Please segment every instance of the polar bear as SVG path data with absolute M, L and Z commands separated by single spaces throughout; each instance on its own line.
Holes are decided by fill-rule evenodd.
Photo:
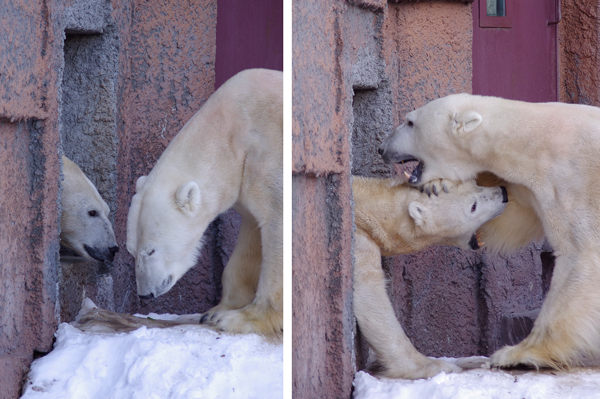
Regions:
M 150 173 L 138 179 L 128 216 L 127 229 L 127 249 L 134 256 L 138 296 L 142 298 L 157 297 L 167 292 L 196 262 L 201 244 L 201 238 L 209 223 L 221 213 L 232 207 L 242 216 L 241 228 L 234 251 L 224 270 L 222 281 L 223 289 L 221 302 L 205 314 L 201 321 L 231 333 L 256 333 L 269 337 L 281 337 L 283 325 L 283 243 L 282 239 L 283 165 L 283 73 L 276 71 L 255 69 L 240 72 L 220 87 L 178 133 L 163 153 Z
M 391 256 L 418 251 L 434 245 L 444 245 L 476 250 L 481 246 L 475 232 L 483 224 L 500 215 L 505 208 L 508 199 L 505 187 L 479 188 L 474 181 L 458 184 L 450 193 L 431 197 L 405 184 L 396 184 L 398 180 L 354 177 L 353 188 L 356 231 L 355 235 L 354 304 L 355 313 L 361 332 L 376 355 L 378 373 L 389 378 L 427 378 L 442 372 L 459 371 L 460 367 L 438 359 L 431 359 L 419 353 L 409 341 L 396 317 L 386 290 L 385 276 L 381 266 L 381 256 Z
M 518 188 L 511 193 L 533 209 L 556 256 L 551 286 L 531 333 L 519 344 L 502 348 L 492 355 L 492 364 L 503 367 L 524 364 L 536 366 L 564 367 L 581 362 L 583 355 L 597 355 L 600 348 L 600 260 L 600 172 L 600 109 L 591 106 L 555 103 L 531 103 L 465 94 L 459 94 L 438 99 L 406 115 L 405 120 L 382 144 L 380 151 L 387 162 L 401 162 L 414 159 L 420 162 L 410 178 L 412 185 L 439 184 L 439 179 L 464 180 L 473 179 L 479 172 L 490 172 Z
M 83 260 L 104 262 L 113 260 L 118 248 L 112 226 L 108 218 L 110 210 L 107 204 L 102 198 L 93 184 L 85 175 L 80 168 L 64 155 L 62 159 L 63 163 L 62 200 L 61 204 L 62 208 L 60 243 L 65 250 L 61 248 L 61 260 Z

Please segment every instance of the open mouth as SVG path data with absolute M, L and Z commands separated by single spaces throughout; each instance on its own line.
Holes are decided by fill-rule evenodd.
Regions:
M 106 260 L 105 259 L 99 251 L 84 244 L 84 248 L 87 253 L 94 259 L 99 262 L 103 262 Z
M 418 183 L 420 181 L 422 173 L 423 173 L 424 166 L 424 162 L 413 158 L 409 158 L 409 159 L 401 161 L 397 163 L 404 164 L 404 162 L 408 162 L 413 161 L 418 162 L 417 166 L 412 170 L 412 173 L 404 172 L 404 176 L 407 178 L 409 183 L 413 185 Z
M 59 253 L 61 261 L 74 262 L 83 262 L 87 260 L 77 252 L 73 250 L 62 245 L 60 245 L 60 248 Z
M 410 184 L 416 184 L 420 181 L 422 173 L 423 173 L 424 166 L 424 162 L 419 160 L 417 166 L 413 169 L 412 173 L 409 178 L 409 180 L 408 180 Z
M 469 242 L 469 247 L 473 250 L 477 250 L 481 248 L 485 243 L 481 241 L 479 232 L 473 234 Z

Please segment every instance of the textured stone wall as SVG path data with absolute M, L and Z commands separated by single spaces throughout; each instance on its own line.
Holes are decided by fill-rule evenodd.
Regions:
M 60 191 L 58 182 L 60 177 L 58 113 L 59 107 L 58 98 L 62 56 L 62 29 L 51 16 L 62 9 L 62 5 L 40 0 L 5 2 L 0 5 L 0 166 L 0 295 L 0 398 L 18 398 L 22 380 L 34 355 L 51 350 L 53 333 L 59 320 L 58 298 L 59 292 L 59 266 L 58 249 Z
M 221 226 L 229 221 L 217 221 L 210 226 L 205 236 L 205 244 L 198 265 L 185 275 L 170 292 L 154 300 L 140 301 L 137 296 L 133 258 L 126 252 L 126 218 L 137 178 L 148 173 L 171 140 L 214 91 L 214 77 L 217 0 L 204 0 L 197 2 L 183 2 L 169 3 L 138 1 L 114 3 L 113 16 L 123 47 L 119 56 L 119 68 L 117 96 L 117 133 L 118 147 L 117 160 L 119 176 L 116 189 L 115 232 L 120 250 L 115 258 L 113 271 L 115 311 L 124 312 L 147 312 L 194 313 L 207 309 L 217 300 L 223 256 L 215 246 Z
M 559 25 L 559 95 L 560 101 L 571 103 L 586 104 L 600 106 L 600 77 L 599 73 L 600 59 L 600 24 L 599 20 L 600 12 L 600 2 L 596 0 L 562 0 L 562 19 Z
M 293 238 L 292 247 L 293 283 L 292 290 L 294 328 L 292 332 L 293 396 L 299 398 L 349 398 L 355 369 L 354 358 L 355 325 L 352 306 L 352 220 L 350 158 L 352 115 L 352 70 L 347 68 L 349 51 L 371 28 L 371 13 L 342 3 L 303 0 L 293 2 L 293 131 L 292 180 Z M 357 24 L 349 24 L 350 13 Z
M 111 4 L 100 0 L 92 1 L 79 0 L 64 10 L 65 37 L 63 47 L 63 58 L 64 66 L 61 83 L 60 112 L 59 116 L 61 143 L 64 154 L 76 163 L 94 184 L 111 209 L 109 220 L 114 223 L 114 211 L 116 204 L 118 138 L 116 130 L 117 122 L 117 104 L 116 97 L 118 64 L 119 40 L 111 13 Z M 98 306 L 114 310 L 111 265 L 92 262 L 69 262 L 62 259 L 60 278 L 60 305 L 62 321 L 72 321 L 80 310 L 83 299 L 89 296 Z

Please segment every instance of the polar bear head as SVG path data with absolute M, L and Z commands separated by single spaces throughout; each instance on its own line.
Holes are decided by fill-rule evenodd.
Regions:
M 420 108 L 407 114 L 404 121 L 382 144 L 379 151 L 386 163 L 401 163 L 409 161 L 419 161 L 409 180 L 410 184 L 416 185 L 436 179 L 467 180 L 475 178 L 476 174 L 483 170 L 473 162 L 473 152 L 477 152 L 477 146 L 483 144 L 477 135 L 470 134 L 477 130 L 483 123 L 483 116 L 473 108 L 475 96 L 467 94 L 456 94 L 435 100 Z
M 202 244 L 201 238 L 210 221 L 218 215 L 211 215 L 203 223 L 200 210 L 201 204 L 200 188 L 194 181 L 181 184 L 173 191 L 161 184 L 153 184 L 148 181 L 153 176 L 141 176 L 136 183 L 136 193 L 132 199 L 127 222 L 127 250 L 135 259 L 136 280 L 138 295 L 143 299 L 157 297 L 169 291 L 186 272 L 195 265 Z
M 501 186 L 493 187 L 480 187 L 476 185 L 475 181 L 471 180 L 456 185 L 449 193 L 442 193 L 438 196 L 431 196 L 423 195 L 420 200 L 411 202 L 408 206 L 408 212 L 418 230 L 421 237 L 430 237 L 429 245 L 440 245 L 453 246 L 463 249 L 478 250 L 483 243 L 479 241 L 479 237 L 476 233 L 480 226 L 503 213 L 508 201 L 506 188 Z
M 108 218 L 110 209 L 98 192 L 96 188 L 76 164 L 67 158 L 63 156 L 63 172 L 64 176 L 63 185 L 60 244 L 84 260 L 104 262 L 113 260 L 118 248 L 112 226 Z

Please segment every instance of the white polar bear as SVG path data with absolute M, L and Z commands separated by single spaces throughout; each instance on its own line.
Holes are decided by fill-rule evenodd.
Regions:
M 400 162 L 415 159 L 420 161 L 410 180 L 412 184 L 436 183 L 436 179 L 466 180 L 474 178 L 479 172 L 488 171 L 518 188 L 511 193 L 534 211 L 541 222 L 545 235 L 555 251 L 556 261 L 550 289 L 530 335 L 518 345 L 503 348 L 492 355 L 492 363 L 501 367 L 519 364 L 558 367 L 579 363 L 585 354 L 599 354 L 600 344 L 600 228 L 600 109 L 590 106 L 554 103 L 537 104 L 464 94 L 458 94 L 436 100 L 406 115 L 405 121 L 382 144 L 380 151 L 387 162 Z
M 392 179 L 379 179 L 354 177 L 353 188 L 356 231 L 354 250 L 355 261 L 354 276 L 354 311 L 362 334 L 375 353 L 377 361 L 373 370 L 387 378 L 427 378 L 442 372 L 460 371 L 459 367 L 441 360 L 428 358 L 417 351 L 408 339 L 396 317 L 386 290 L 385 276 L 381 266 L 381 256 L 391 256 L 418 251 L 434 245 L 455 246 L 464 249 L 478 249 L 480 245 L 475 232 L 479 227 L 502 213 L 508 200 L 505 187 L 482 188 L 471 182 L 459 184 L 449 193 L 431 197 L 405 184 L 399 185 Z
M 148 176 L 139 178 L 128 215 L 127 236 L 127 249 L 134 256 L 138 295 L 143 298 L 157 297 L 167 292 L 196 262 L 203 234 L 209 223 L 221 213 L 232 207 L 242 216 L 241 228 L 234 251 L 224 270 L 222 282 L 223 290 L 221 302 L 206 314 L 203 321 L 223 330 L 236 333 L 256 333 L 271 337 L 281 337 L 283 320 L 283 243 L 282 239 L 283 165 L 283 73 L 276 71 L 255 69 L 241 72 L 222 85 L 186 124 L 165 150 Z
M 64 179 L 62 183 L 62 209 L 60 243 L 66 250 L 61 249 L 61 260 L 71 261 L 80 259 L 103 262 L 113 260 L 118 248 L 112 226 L 108 218 L 110 210 L 107 204 L 102 198 L 95 187 L 78 166 L 69 159 L 63 155 L 63 171 Z

